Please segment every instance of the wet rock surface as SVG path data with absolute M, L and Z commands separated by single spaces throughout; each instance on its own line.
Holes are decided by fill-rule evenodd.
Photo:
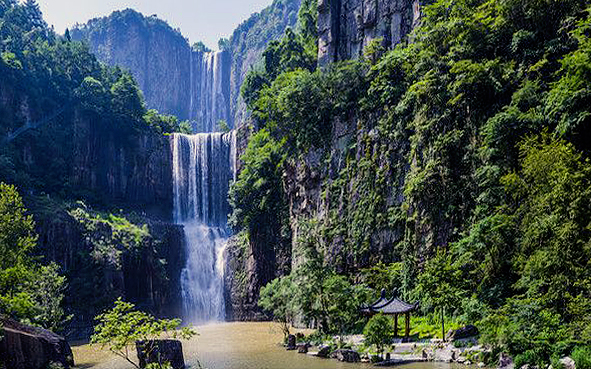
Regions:
M 331 353 L 331 358 L 337 359 L 338 360 L 342 362 L 359 362 L 361 359 L 359 353 L 353 350 L 341 349 L 340 349 Z
M 145 368 L 149 363 L 170 363 L 173 369 L 185 369 L 185 366 L 181 342 L 177 340 L 156 340 L 154 341 L 146 341 L 148 342 L 140 341 L 136 342 L 137 355 L 141 368 Z
M 3 337 L 0 341 L 0 356 L 8 369 L 45 369 L 52 363 L 60 364 L 66 369 L 72 368 L 74 364 L 72 351 L 68 343 L 63 337 L 44 329 L 28 326 L 9 319 L 0 319 L 0 324 L 2 327 Z

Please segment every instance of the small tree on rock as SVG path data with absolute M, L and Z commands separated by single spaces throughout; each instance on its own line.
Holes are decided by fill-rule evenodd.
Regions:
M 91 339 L 91 344 L 99 344 L 103 349 L 107 348 L 116 355 L 124 359 L 138 369 L 141 367 L 131 359 L 130 347 L 136 344 L 137 340 L 144 342 L 144 349 L 147 357 L 150 357 L 150 353 L 156 348 L 156 340 L 160 338 L 165 334 L 174 339 L 189 339 L 197 334 L 192 328 L 186 327 L 178 329 L 181 323 L 180 319 L 174 319 L 170 320 L 164 319 L 157 320 L 151 315 L 144 312 L 134 310 L 135 306 L 133 304 L 125 302 L 120 298 L 115 301 L 114 308 L 96 317 L 98 324 L 95 328 L 95 332 Z M 166 362 L 159 366 L 167 367 Z

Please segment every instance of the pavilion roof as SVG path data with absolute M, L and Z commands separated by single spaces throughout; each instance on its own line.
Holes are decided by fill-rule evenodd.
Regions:
M 390 300 L 386 299 L 384 290 L 382 290 L 381 297 L 375 302 L 369 306 L 362 308 L 361 311 L 365 313 L 372 314 L 380 313 L 387 314 L 401 314 L 413 311 L 418 307 L 418 303 L 413 304 L 409 304 L 393 296 Z

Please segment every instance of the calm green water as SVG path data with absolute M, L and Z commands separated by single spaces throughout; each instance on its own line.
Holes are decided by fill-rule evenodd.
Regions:
M 222 323 L 213 325 L 202 326 L 197 328 L 200 335 L 188 342 L 183 342 L 183 347 L 186 363 L 193 368 L 197 368 L 197 361 L 201 362 L 202 366 L 209 369 L 356 369 L 366 369 L 374 367 L 368 364 L 355 364 L 341 363 L 335 360 L 317 358 L 291 351 L 287 351 L 276 343 L 282 341 L 282 335 L 278 328 L 272 323 Z M 114 369 L 127 369 L 131 367 L 124 361 L 86 345 L 73 347 L 76 362 L 79 368 Z M 449 364 L 422 363 L 402 366 L 405 369 L 451 369 Z

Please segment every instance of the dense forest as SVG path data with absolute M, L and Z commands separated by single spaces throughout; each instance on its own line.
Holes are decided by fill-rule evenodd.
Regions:
M 252 135 L 242 159 L 244 167 L 232 189 L 233 225 L 245 242 L 262 244 L 278 253 L 293 252 L 291 265 L 284 265 L 283 275 L 261 291 L 261 305 L 281 320 L 317 322 L 325 333 L 357 330 L 357 306 L 378 296 L 380 289 L 396 290 L 408 301 L 420 301 L 420 309 L 429 322 L 437 322 L 442 311 L 450 322 L 479 325 L 483 342 L 516 356 L 516 364 L 544 365 L 574 351 L 590 353 L 591 325 L 590 169 L 588 137 L 591 101 L 591 9 L 587 1 L 440 0 L 424 6 L 421 22 L 406 42 L 387 52 L 377 39 L 366 48 L 364 60 L 341 62 L 319 70 L 316 66 L 315 1 L 303 1 L 299 29 L 287 31 L 282 41 L 270 44 L 264 54 L 264 66 L 250 73 L 241 92 L 253 114 Z M 303 199 L 307 181 L 320 183 L 316 197 Z M 310 200 L 304 211 L 297 211 L 294 202 Z M 292 179 L 305 183 L 290 193 Z M 378 238 L 387 237 L 387 248 Z

